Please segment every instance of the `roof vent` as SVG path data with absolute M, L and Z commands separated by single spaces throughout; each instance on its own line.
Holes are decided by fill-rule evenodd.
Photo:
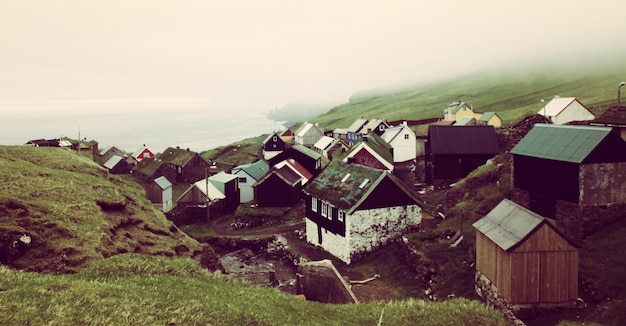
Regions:
M 359 186 L 359 189 L 361 189 L 365 187 L 365 186 L 369 181 L 370 180 L 366 178 Z
M 341 180 L 341 182 L 345 182 L 350 176 L 350 173 L 346 174 Z

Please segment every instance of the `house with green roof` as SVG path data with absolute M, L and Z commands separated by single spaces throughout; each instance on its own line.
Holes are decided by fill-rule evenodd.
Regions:
M 587 232 L 585 223 L 603 224 L 597 221 L 610 217 L 609 211 L 626 203 L 626 144 L 620 136 L 619 130 L 606 127 L 541 124 L 536 124 L 530 131 L 511 151 L 513 158 L 513 185 L 517 202 L 543 216 L 556 219 L 566 231 L 567 235 L 576 240 L 581 238 Z
M 131 156 L 135 162 L 136 164 L 145 158 L 152 158 L 156 155 L 144 144 L 143 145 L 133 152 Z
M 348 264 L 354 261 L 364 254 L 400 237 L 410 229 L 419 225 L 422 217 L 422 203 L 397 178 L 387 171 L 333 160 L 317 177 L 307 184 L 303 190 L 306 207 L 306 237 L 308 242 L 321 248 Z
M 371 133 L 364 136 L 361 141 L 356 144 L 348 151 L 343 159 L 344 162 L 358 164 L 374 168 L 393 172 L 394 167 L 393 158 L 393 148 L 385 141 L 380 137 L 373 133 Z
M 477 124 L 482 125 L 489 125 L 498 128 L 502 126 L 502 118 L 495 112 L 484 112 L 477 120 Z
M 265 175 L 269 171 L 270 167 L 266 161 L 262 160 L 257 161 L 252 163 L 240 165 L 232 169 L 231 174 L 237 175 L 240 194 L 240 203 L 245 203 L 254 200 L 254 190 L 253 185 Z
M 207 162 L 197 153 L 188 149 L 182 149 L 178 147 L 175 148 L 169 147 L 163 153 L 159 154 L 158 159 L 162 160 L 174 168 L 176 172 L 175 182 L 192 183 L 205 178 L 210 167 L 209 163 Z

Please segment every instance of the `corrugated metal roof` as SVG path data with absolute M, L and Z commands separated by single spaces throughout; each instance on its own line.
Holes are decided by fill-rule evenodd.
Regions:
M 603 127 L 576 126 L 566 125 L 536 124 L 530 131 L 511 151 L 512 154 L 528 156 L 546 159 L 576 163 L 581 163 L 606 136 L 610 134 L 611 128 Z
M 475 118 L 470 116 L 467 116 L 460 119 L 453 124 L 455 126 L 476 125 L 476 120 Z
M 262 160 L 259 160 L 253 163 L 241 165 L 234 168 L 233 170 L 242 170 L 244 171 L 256 180 L 258 180 L 269 171 L 269 167 L 268 163 Z
M 446 126 L 430 125 L 428 131 L 428 136 L 432 154 L 494 154 L 499 153 L 499 147 L 497 141 L 495 130 L 492 126 Z
M 162 176 L 158 178 L 153 181 L 162 189 L 165 189 L 171 187 L 172 185 L 172 183 L 164 176 Z
M 359 118 L 348 127 L 347 131 L 350 132 L 356 133 L 359 132 L 368 121 L 368 120 L 363 118 Z
M 314 147 L 321 150 L 325 150 L 328 146 L 334 142 L 335 142 L 335 139 L 331 137 L 327 136 L 324 136 L 314 144 Z
M 123 158 L 123 157 L 116 155 L 114 155 L 106 161 L 103 165 L 106 168 L 110 170 L 114 168 Z
M 220 172 L 208 178 L 210 179 L 208 180 L 215 181 L 223 183 L 226 183 L 233 180 L 237 178 L 237 176 L 232 174 L 227 173 L 223 171 Z
M 225 198 L 225 195 L 217 188 L 210 182 L 208 182 L 208 186 L 209 198 L 212 200 L 221 199 Z M 192 186 L 198 188 L 206 197 L 207 193 L 207 179 L 203 179 L 194 183 Z
M 491 211 L 485 216 L 473 224 L 476 229 L 487 237 L 505 251 L 513 250 L 518 244 L 535 230 L 545 219 L 545 218 L 505 198 Z

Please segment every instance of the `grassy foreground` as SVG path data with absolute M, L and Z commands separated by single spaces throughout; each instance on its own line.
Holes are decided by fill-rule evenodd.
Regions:
M 437 303 L 415 300 L 384 303 L 341 305 L 328 305 L 300 300 L 276 290 L 239 281 L 224 275 L 201 268 L 196 261 L 186 258 L 170 258 L 137 254 L 123 254 L 96 262 L 77 274 L 57 275 L 41 274 L 14 270 L 0 265 L 0 324 L 43 324 L 62 325 L 91 324 L 124 325 L 138 324 L 145 325 L 339 325 L 376 325 L 382 317 L 382 325 L 506 325 L 500 314 L 476 301 L 460 299 Z

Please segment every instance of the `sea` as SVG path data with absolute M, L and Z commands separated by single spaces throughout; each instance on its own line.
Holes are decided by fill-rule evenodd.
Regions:
M 107 112 L 78 112 L 64 111 L 52 114 L 31 112 L 4 114 L 0 117 L 0 145 L 21 145 L 33 139 L 49 139 L 65 137 L 98 141 L 100 149 L 114 146 L 128 152 L 133 152 L 144 145 L 154 152 L 162 152 L 168 147 L 188 148 L 193 151 L 201 152 L 242 140 L 285 129 L 282 123 L 270 119 L 266 113 L 255 111 L 233 110 L 223 110 L 219 111 L 195 109 L 183 110 L 174 110 L 160 109 L 153 112 L 148 111 L 115 113 Z

